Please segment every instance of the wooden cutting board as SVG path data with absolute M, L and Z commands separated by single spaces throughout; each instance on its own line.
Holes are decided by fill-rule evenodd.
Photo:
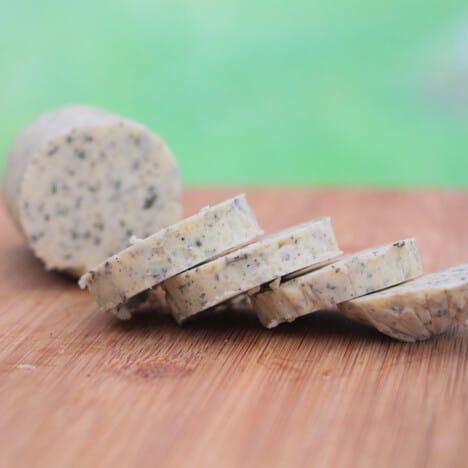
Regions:
M 93 300 L 72 281 L 55 273 L 47 273 L 28 251 L 4 211 L 0 211 L 0 466 L 163 467 L 343 467 L 468 467 L 468 359 L 468 331 L 459 329 L 431 341 L 414 344 L 398 343 L 364 326 L 353 323 L 333 312 L 316 313 L 270 331 L 262 328 L 251 313 L 232 313 L 205 318 L 178 328 L 168 316 L 144 315 L 124 324 L 96 310 Z M 427 272 L 468 261 L 468 193 L 347 191 L 333 190 L 262 190 L 247 190 L 249 199 L 267 233 L 320 215 L 331 215 L 342 250 L 348 252 L 413 235 L 417 237 Z M 184 196 L 186 215 L 234 194 L 239 190 L 188 190 Z

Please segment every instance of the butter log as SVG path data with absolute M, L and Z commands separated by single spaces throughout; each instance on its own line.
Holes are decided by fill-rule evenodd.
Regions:
M 140 124 L 103 110 L 85 106 L 69 106 L 44 114 L 22 131 L 15 140 L 8 155 L 3 184 L 6 204 L 13 219 L 34 253 L 45 265 L 46 269 L 61 270 L 78 277 L 111 255 L 126 247 L 131 235 L 144 237 L 179 220 L 181 216 L 181 183 L 176 161 L 162 139 Z

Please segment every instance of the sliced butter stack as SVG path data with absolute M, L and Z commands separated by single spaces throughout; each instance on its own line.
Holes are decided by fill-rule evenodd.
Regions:
M 176 320 L 180 322 L 195 314 L 275 279 L 313 264 L 317 264 L 335 257 L 341 255 L 329 217 L 324 217 L 291 228 L 263 239 L 217 259 L 173 277 L 161 284 L 166 292 L 166 297 Z
M 376 328 L 382 333 L 402 341 L 413 342 L 417 340 L 423 340 L 447 331 L 450 327 L 456 324 L 465 324 L 468 317 L 468 263 L 424 276 L 392 288 L 365 296 L 339 305 L 340 311 L 350 318 L 370 324 Z
M 251 241 L 262 233 L 254 214 L 247 202 L 245 195 L 240 195 L 214 206 L 205 208 L 198 213 L 158 232 L 144 239 L 136 241 L 130 246 L 98 265 L 83 276 L 79 282 L 80 288 L 88 288 L 101 310 L 107 310 L 115 308 L 114 312 L 123 318 L 129 318 L 133 309 L 133 304 L 128 300 L 169 278 L 232 249 Z M 138 299 L 134 301 L 138 306 Z
M 422 273 L 422 267 L 415 239 L 411 238 L 369 249 L 347 256 L 333 263 L 286 281 L 278 285 L 274 283 L 267 289 L 252 295 L 251 300 L 261 323 L 268 328 L 272 328 L 285 321 L 290 322 L 301 316 L 320 310 L 334 308 L 336 304 L 345 301 L 382 289 L 395 285 L 418 276 Z

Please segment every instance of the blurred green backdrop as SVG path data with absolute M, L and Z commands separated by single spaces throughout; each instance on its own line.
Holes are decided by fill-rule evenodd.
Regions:
M 468 186 L 468 6 L 465 0 L 388 0 L 384 2 L 369 0 L 196 0 L 163 1 L 133 0 L 64 2 L 51 0 L 0 0 L 0 153 L 3 158 L 16 131 L 40 113 L 67 103 L 87 103 L 104 107 L 143 122 L 162 135 L 171 146 L 180 163 L 184 181 L 191 184 L 213 184 L 240 183 L 271 184 Z

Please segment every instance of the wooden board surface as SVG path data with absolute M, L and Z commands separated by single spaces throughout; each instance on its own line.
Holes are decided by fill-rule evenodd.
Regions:
M 313 314 L 271 331 L 262 328 L 252 314 L 229 312 L 222 316 L 208 317 L 178 328 L 168 316 L 144 315 L 124 324 L 98 311 L 87 293 L 79 290 L 73 281 L 54 273 L 46 273 L 24 245 L 2 208 L 0 219 L 0 466 L 30 466 L 275 467 L 464 467 L 468 466 L 466 435 L 468 431 L 468 332 L 461 328 L 431 341 L 415 344 L 397 343 L 366 327 L 351 322 L 330 311 Z M 342 250 L 351 251 L 413 235 L 417 237 L 427 272 L 468 261 L 468 193 L 283 190 L 247 190 L 249 199 L 267 233 L 320 215 L 331 215 Z M 184 196 L 186 215 L 235 194 L 236 190 L 188 190 Z

